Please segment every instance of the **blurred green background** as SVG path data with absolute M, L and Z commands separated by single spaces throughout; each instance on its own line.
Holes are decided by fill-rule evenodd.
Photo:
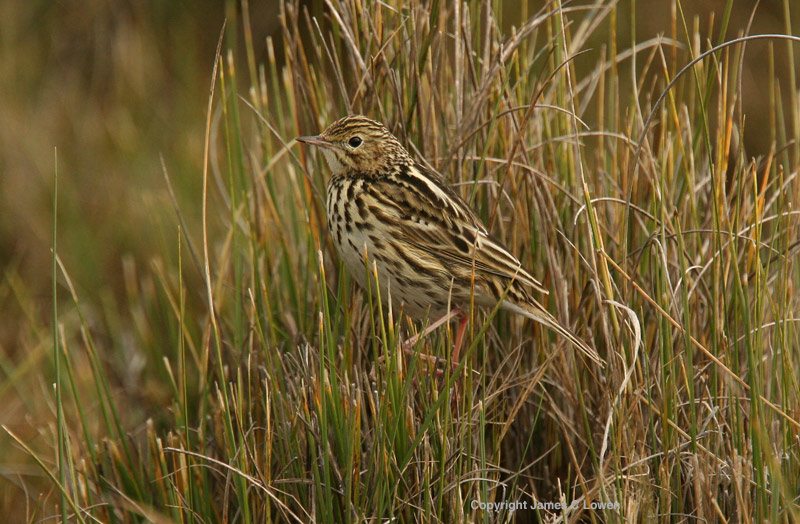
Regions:
M 149 1 L 145 2 L 92 0 L 85 2 L 18 1 L 1 0 L 0 9 L 0 276 L 6 285 L 0 286 L 0 353 L 11 359 L 30 343 L 23 324 L 46 326 L 50 318 L 52 215 L 52 190 L 56 147 L 59 173 L 58 250 L 84 301 L 107 306 L 125 300 L 124 259 L 135 262 L 128 267 L 145 267 L 156 257 L 176 257 L 177 222 L 162 173 L 160 155 L 173 182 L 178 203 L 187 220 L 190 235 L 199 235 L 204 126 L 210 78 L 218 36 L 226 15 L 229 21 L 228 46 L 232 35 L 241 34 L 242 6 L 239 2 Z M 747 47 L 743 88 L 749 130 L 767 127 L 767 88 L 763 80 L 768 71 L 768 44 L 758 42 Z M 674 2 L 650 0 L 635 3 L 637 42 L 674 31 L 667 26 Z M 258 63 L 263 63 L 266 55 L 265 38 L 278 30 L 278 3 L 251 1 L 249 10 Z M 786 32 L 780 2 L 762 2 L 752 19 L 751 33 Z M 701 27 L 720 26 L 725 0 L 687 2 L 683 5 L 688 21 L 696 18 Z M 737 31 L 747 26 L 755 2 L 736 1 L 729 26 Z M 748 156 L 764 155 L 769 147 L 769 132 L 748 132 L 746 147 Z M 628 41 L 630 1 L 620 3 L 618 26 L 622 41 Z M 786 71 L 785 45 L 776 46 L 777 71 Z M 602 41 L 580 59 L 579 64 L 592 65 Z M 314 14 L 324 13 L 322 2 L 308 6 Z M 530 2 L 531 13 L 546 2 Z M 513 2 L 503 2 L 504 9 L 517 10 Z

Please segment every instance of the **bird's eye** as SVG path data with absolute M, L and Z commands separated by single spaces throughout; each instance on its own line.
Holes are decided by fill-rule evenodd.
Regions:
M 348 144 L 353 148 L 355 148 L 359 147 L 362 143 L 362 139 L 357 136 L 353 136 L 348 142 Z

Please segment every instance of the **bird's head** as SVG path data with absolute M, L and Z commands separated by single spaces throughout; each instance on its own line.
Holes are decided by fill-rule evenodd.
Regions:
M 333 123 L 319 135 L 298 137 L 297 141 L 320 148 L 324 155 L 334 175 L 379 175 L 388 171 L 392 165 L 409 160 L 409 154 L 383 124 L 360 115 L 345 117 Z

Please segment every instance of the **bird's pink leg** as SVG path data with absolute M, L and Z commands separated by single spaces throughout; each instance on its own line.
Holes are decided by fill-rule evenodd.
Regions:
M 456 334 L 455 345 L 452 355 L 451 360 L 454 367 L 458 365 L 459 361 L 459 355 L 461 347 L 463 343 L 464 336 L 469 319 L 468 315 L 462 312 L 459 312 L 459 322 Z
M 436 321 L 432 323 L 421 333 L 409 339 L 402 344 L 402 349 L 405 353 L 410 355 L 417 354 L 420 359 L 436 364 L 447 364 L 447 360 L 437 357 L 421 353 L 415 353 L 412 349 L 420 339 L 428 335 L 442 325 L 454 318 L 458 317 L 459 322 L 456 334 L 455 346 L 449 363 L 453 369 L 457 369 L 459 362 L 459 355 L 465 332 L 469 318 L 460 308 L 455 308 Z M 457 403 L 460 396 L 458 381 L 454 386 L 454 393 L 450 403 Z M 444 376 L 442 370 L 437 369 L 435 372 L 436 376 L 440 377 Z
M 422 338 L 428 335 L 439 327 L 453 318 L 461 314 L 459 308 L 455 308 L 428 326 L 425 331 L 414 336 L 403 343 L 403 350 L 409 350 Z
M 456 346 L 452 356 L 451 363 L 453 367 L 457 366 L 461 342 L 466 325 L 467 317 L 459 308 L 454 308 L 442 317 L 429 325 L 423 332 L 418 334 L 404 342 L 402 346 L 403 351 L 408 354 L 413 354 L 412 349 L 417 342 L 447 322 L 456 317 L 459 317 L 459 325 L 456 338 Z M 419 357 L 424 360 L 435 363 L 445 363 L 445 360 L 434 356 L 420 353 Z

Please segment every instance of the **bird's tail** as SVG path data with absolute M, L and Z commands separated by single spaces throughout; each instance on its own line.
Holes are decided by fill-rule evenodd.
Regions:
M 563 325 L 537 302 L 531 303 L 514 304 L 509 301 L 505 301 L 503 307 L 533 320 L 549 328 L 569 341 L 588 358 L 601 366 L 605 363 L 595 350 L 591 348 Z

